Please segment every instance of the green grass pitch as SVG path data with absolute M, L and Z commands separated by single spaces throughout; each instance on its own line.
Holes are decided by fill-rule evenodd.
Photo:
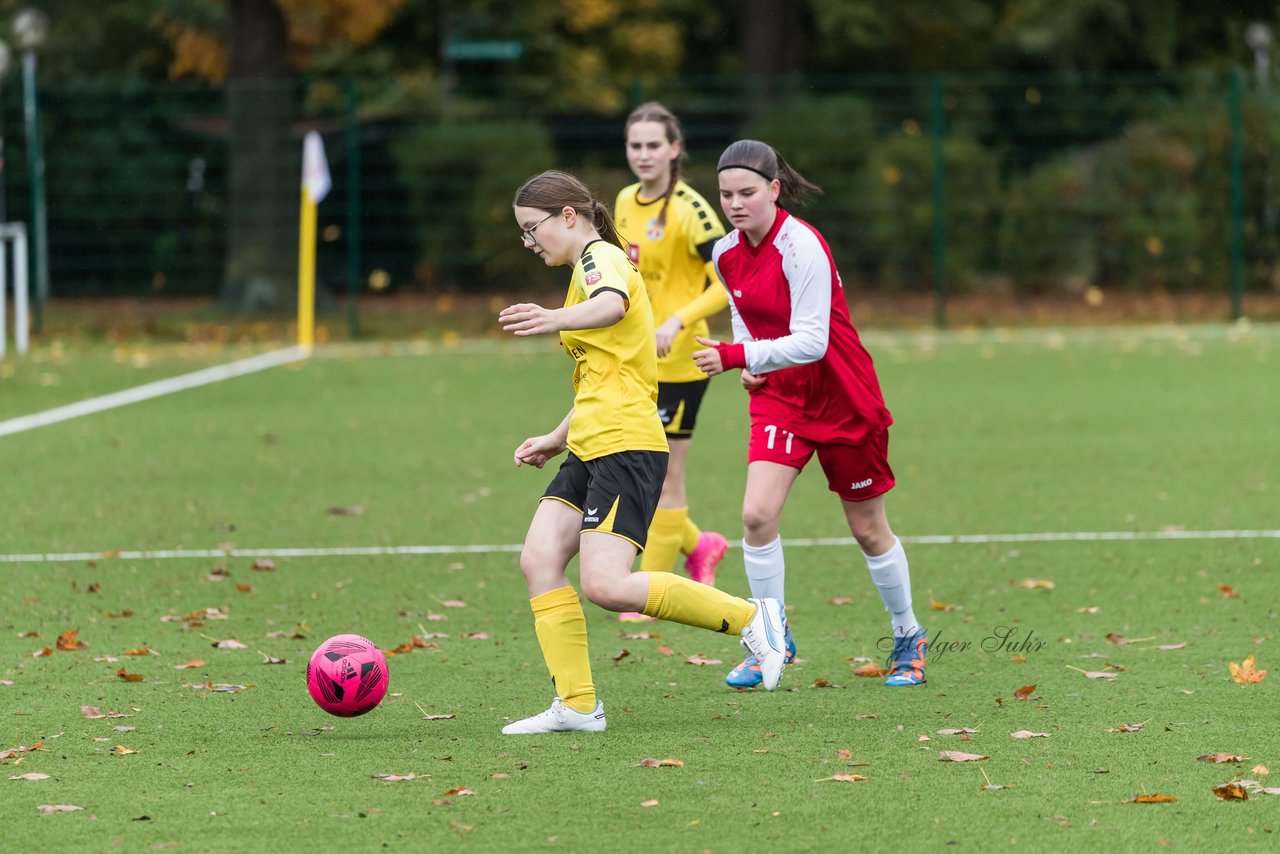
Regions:
M 916 609 L 936 641 L 925 687 L 895 690 L 853 673 L 887 629 L 886 616 L 852 545 L 789 545 L 788 606 L 801 657 L 776 693 L 731 693 L 721 681 L 740 653 L 729 638 L 671 624 L 628 625 L 587 604 L 593 666 L 610 725 L 604 735 L 500 736 L 503 722 L 544 709 L 552 696 L 513 551 L 273 557 L 274 570 L 253 569 L 253 557 L 132 558 L 128 551 L 496 545 L 518 544 L 549 472 L 513 468 L 510 453 L 521 439 L 554 426 L 570 403 L 570 363 L 548 343 L 465 342 L 461 347 L 334 349 L 307 361 L 0 439 L 0 555 L 85 553 L 77 559 L 2 561 L 6 592 L 0 623 L 0 757 L 6 848 L 17 850 L 295 851 L 300 849 L 705 851 L 910 849 L 1255 850 L 1275 845 L 1280 797 L 1255 791 L 1247 801 L 1219 801 L 1212 787 L 1242 778 L 1280 787 L 1279 673 L 1249 685 L 1233 682 L 1227 664 L 1254 655 L 1259 668 L 1278 668 L 1280 538 L 919 541 L 937 535 L 1277 530 L 1280 526 L 1280 329 L 1267 326 L 868 335 L 896 422 L 890 452 L 900 484 L 889 497 L 890 520 L 909 545 Z M 121 352 L 92 347 L 15 362 L 0 372 L 0 421 L 242 356 L 237 350 Z M 736 539 L 745 468 L 745 398 L 732 377 L 713 382 L 695 439 L 688 482 L 695 519 Z M 357 631 L 389 650 L 427 632 L 448 635 L 390 660 L 390 694 L 372 714 L 350 720 L 328 717 L 309 700 L 303 679 L 307 657 L 321 639 Z M 838 505 L 814 467 L 798 483 L 784 517 L 783 539 L 848 537 Z M 732 550 L 719 571 L 723 588 L 745 595 L 740 552 Z M 72 628 L 88 648 L 32 656 Z M 942 750 L 983 755 L 981 762 L 940 762 Z M 1172 803 L 1132 803 L 1138 794 L 1170 794 Z M 1197 758 L 1217 752 L 1244 759 L 1215 765 Z M 680 767 L 641 767 L 644 758 L 680 760 Z M 180 619 L 213 607 L 227 619 Z M 84 705 L 127 717 L 85 717 Z M 82 807 L 42 816 L 41 805 Z M 231 637 L 245 649 L 214 648 Z

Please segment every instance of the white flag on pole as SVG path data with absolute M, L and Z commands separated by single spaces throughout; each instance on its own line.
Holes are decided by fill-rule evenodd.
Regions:
M 325 198 L 331 188 L 332 184 L 328 165 L 321 136 L 315 131 L 309 131 L 304 138 L 303 167 L 302 184 L 307 190 L 311 201 L 317 204 Z

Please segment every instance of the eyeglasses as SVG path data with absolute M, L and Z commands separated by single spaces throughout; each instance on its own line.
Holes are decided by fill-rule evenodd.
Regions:
M 553 212 L 529 228 L 521 229 L 522 241 L 525 246 L 530 247 L 536 245 L 536 239 L 535 232 L 540 226 L 558 214 Z

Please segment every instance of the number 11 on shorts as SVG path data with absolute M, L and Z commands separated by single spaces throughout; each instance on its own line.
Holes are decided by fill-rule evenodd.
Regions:
M 784 453 L 790 455 L 792 451 L 792 443 L 794 435 L 791 431 L 781 430 L 775 425 L 767 425 L 763 428 L 768 437 L 766 446 L 770 451 L 775 449 L 778 433 L 782 433 L 785 437 L 785 444 Z

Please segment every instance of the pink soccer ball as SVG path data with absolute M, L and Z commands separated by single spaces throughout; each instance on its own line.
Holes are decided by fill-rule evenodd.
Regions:
M 308 665 L 307 676 L 308 689 L 315 702 L 325 711 L 336 716 L 351 717 L 362 715 L 376 707 L 386 693 L 389 677 L 386 661 L 382 652 L 367 638 L 353 634 L 343 634 L 329 638 L 315 650 Z

